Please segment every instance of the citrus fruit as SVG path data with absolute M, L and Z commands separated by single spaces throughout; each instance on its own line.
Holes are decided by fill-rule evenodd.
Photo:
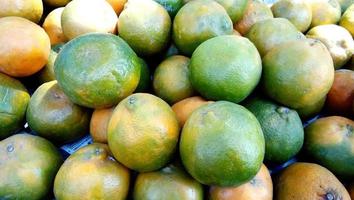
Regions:
M 266 166 L 265 167 L 264 163 L 256 175 L 252 180 L 237 187 L 211 187 L 209 191 L 209 199 L 212 200 L 268 200 L 272 200 L 273 194 L 273 189 L 272 180 L 269 172 Z
M 152 0 L 147 0 L 143 1 L 137 0 L 129 0 L 126 5 L 125 8 L 120 15 L 118 21 L 118 28 L 119 36 L 123 38 L 132 48 L 139 55 L 150 55 L 158 53 L 166 47 L 170 38 L 171 20 L 167 12 L 163 6 Z
M 118 16 L 124 8 L 124 6 L 127 1 L 128 0 L 106 0 L 112 7 L 116 13 Z
M 304 39 L 305 37 L 291 22 L 284 18 L 270 18 L 272 19 L 267 19 L 256 23 L 251 27 L 246 36 L 257 48 L 259 52 L 262 57 L 269 51 L 274 47 L 282 43 L 290 41 Z
M 330 24 L 335 24 L 340 20 L 341 14 L 341 9 L 340 5 L 337 0 L 311 0 L 307 1 L 309 2 L 312 12 L 312 21 L 310 27 L 314 27 L 319 25 Z
M 345 11 L 340 20 L 339 25 L 347 29 L 351 34 L 354 38 L 354 4 L 351 6 Z
M 136 93 L 141 92 L 145 92 L 149 90 L 150 86 L 151 79 L 150 74 L 150 70 L 146 62 L 142 59 L 140 59 L 141 63 L 140 78 L 139 83 L 134 92 Z
M 108 2 L 101 0 L 89 0 L 91 1 L 83 0 L 74 0 L 66 5 L 61 17 L 61 24 L 63 32 L 66 38 L 70 40 L 80 35 L 87 33 L 95 32 L 110 33 L 115 33 L 118 19 L 115 12 Z
M 312 19 L 312 11 L 310 6 L 307 1 L 308 0 L 280 0 L 273 4 L 271 8 L 273 13 L 275 17 L 284 18 L 288 19 L 299 31 L 304 32 L 308 29 L 311 23 Z
M 350 200 L 349 194 L 345 188 L 342 184 L 330 171 L 323 167 L 317 164 L 309 163 L 298 162 L 293 164 L 288 167 L 280 174 L 279 178 L 275 182 L 274 192 L 275 200 L 302 200 L 317 199 Z
M 184 171 L 182 167 L 177 164 L 170 164 L 158 171 L 144 173 L 140 173 L 137 177 L 135 184 L 133 193 L 134 199 L 145 200 L 151 199 L 158 200 L 162 200 L 166 199 L 167 194 L 169 200 L 179 200 L 184 199 L 199 200 L 203 200 L 203 190 L 202 185 L 192 178 Z
M 321 118 L 312 123 L 306 127 L 305 132 L 305 140 L 304 147 L 308 155 L 314 158 L 315 161 L 332 171 L 335 174 L 346 178 L 350 178 L 354 177 L 354 154 L 352 150 L 354 149 L 354 121 L 343 117 L 337 116 L 327 117 Z
M 46 32 L 48 35 L 50 39 L 51 45 L 53 45 L 61 43 L 65 43 L 67 40 L 63 32 L 61 25 L 61 16 L 64 9 L 64 7 L 60 7 L 60 8 L 55 9 L 49 13 L 45 19 L 43 24 L 43 28 Z
M 320 113 L 325 104 L 326 99 L 326 95 L 323 97 L 318 101 L 311 103 L 310 104 L 303 107 L 297 108 L 296 110 L 302 119 L 308 119 Z
M 189 77 L 190 72 L 188 66 L 190 62 L 190 59 L 184 56 L 179 55 L 175 55 L 168 58 L 161 62 L 156 69 L 154 73 L 153 83 L 153 87 L 156 94 L 167 102 L 171 104 L 191 96 L 193 95 L 194 91 L 190 82 Z
M 71 0 L 43 0 L 44 3 L 50 6 L 55 7 L 59 7 L 67 5 Z
M 198 96 L 193 96 L 195 97 L 190 97 L 182 100 L 176 103 L 172 106 L 172 108 L 176 115 L 180 125 L 182 128 L 189 117 L 192 113 L 194 111 L 200 107 L 204 105 L 212 103 L 214 101 L 208 101 Z
M 63 161 L 59 152 L 53 144 L 46 140 L 40 137 L 27 134 L 17 134 L 0 141 L 0 189 L 0 197 L 3 199 L 24 199 L 28 200 L 49 199 L 49 194 L 51 190 L 55 175 Z
M 115 107 L 110 107 L 112 108 L 98 109 L 94 110 L 94 111 L 92 114 L 91 120 L 90 123 L 90 133 L 94 142 L 104 143 L 108 143 L 107 140 L 107 129 L 109 121 L 111 118 L 114 108 Z
M 262 87 L 267 95 L 278 102 L 295 109 L 305 107 L 321 100 L 329 91 L 333 82 L 334 76 L 334 69 L 332 59 L 327 49 L 319 40 L 307 39 L 305 40 L 297 40 L 281 44 L 267 53 L 263 59 L 263 64 Z
M 214 100 L 226 100 L 238 103 L 247 97 L 257 85 L 260 79 L 262 70 L 261 59 L 255 46 L 246 38 L 231 35 L 229 36 L 219 36 L 208 40 L 200 45 L 195 51 L 192 56 L 191 61 L 189 66 L 190 70 L 190 79 L 193 86 L 201 95 L 207 99 Z
M 221 35 L 228 35 L 232 34 L 233 29 L 231 20 L 224 8 L 216 2 L 211 0 L 193 0 L 184 5 L 179 11 L 175 17 L 173 24 L 173 31 L 172 36 L 173 40 L 177 47 L 183 54 L 188 55 L 192 55 L 193 51 L 202 43 L 207 40 L 213 37 Z
M 55 44 L 57 45 L 53 45 L 49 54 L 48 61 L 46 65 L 36 74 L 40 83 L 43 83 L 55 80 L 54 68 L 54 64 L 56 59 L 59 52 L 62 48 L 64 44 Z
M 129 186 L 129 170 L 119 163 L 115 161 L 110 152 L 107 145 L 96 143 L 83 147 L 69 157 L 60 168 L 55 178 L 54 187 L 54 194 L 57 200 L 70 200 L 74 199 L 87 200 L 97 199 L 114 200 L 123 200 L 127 197 Z
M 329 25 L 320 25 L 313 28 L 308 31 L 306 35 L 309 38 L 317 39 L 321 41 L 327 48 L 330 53 L 336 69 L 340 68 L 346 64 L 350 60 L 352 55 L 354 52 L 354 42 L 352 37 L 350 33 L 344 28 L 337 25 L 331 24 Z
M 283 106 L 281 106 L 268 100 L 261 98 L 254 98 L 246 103 L 246 108 L 254 114 L 258 120 L 262 128 L 265 140 L 265 160 L 268 161 L 278 163 L 286 162 L 288 160 L 299 152 L 303 144 L 304 138 L 304 131 L 302 126 L 302 122 L 299 116 L 296 111 Z
M 26 19 L 18 17 L 4 17 L 0 19 L 0 71 L 14 77 L 22 77 L 32 75 L 41 69 L 47 62 L 50 50 L 50 41 L 48 36 L 42 28 L 36 24 Z
M 257 173 L 261 167 L 264 156 L 264 139 L 261 127 L 255 116 L 242 106 L 226 101 L 219 101 L 201 107 L 193 112 L 188 119 L 185 124 L 182 131 L 180 141 L 180 155 L 184 165 L 189 173 L 199 182 L 206 185 L 212 185 L 225 187 L 228 186 L 237 186 L 245 183 L 251 180 Z
M 353 3 L 354 5 L 354 0 L 337 0 L 339 3 L 341 7 L 341 12 L 344 13 L 348 7 L 352 5 Z
M 42 0 L 0 0 L 0 18 L 10 16 L 15 16 L 25 18 L 35 23 L 39 22 L 42 16 L 43 12 L 43 4 Z
M 335 113 L 341 115 L 349 115 L 353 113 L 351 108 L 353 104 L 354 100 L 354 71 L 350 70 L 346 70 L 342 69 L 344 70 L 337 70 L 335 73 L 334 81 L 332 86 L 327 96 L 327 99 L 326 104 L 328 109 L 333 113 Z
M 30 96 L 25 87 L 19 81 L 4 74 L 0 73 L 0 97 L 1 101 L 0 108 L 0 140 L 5 138 L 14 133 L 18 130 L 23 127 L 24 123 L 24 119 L 28 103 L 30 99 Z
M 174 113 L 170 106 L 160 98 L 146 93 L 137 93 L 132 95 L 131 95 L 120 102 L 114 111 L 108 125 L 108 144 L 115 158 L 120 162 L 131 169 L 141 172 L 154 171 L 166 165 L 172 157 L 175 151 L 179 136 L 179 129 L 178 122 Z
M 246 35 L 249 30 L 253 25 L 254 24 L 260 21 L 273 18 L 273 15 L 271 10 L 268 6 L 268 5 L 261 1 L 257 0 L 249 0 L 249 4 L 242 18 L 236 23 L 234 23 L 234 28 L 242 35 Z
M 109 34 L 99 33 L 91 33 L 76 38 L 67 43 L 60 52 L 55 62 L 55 75 L 59 85 L 70 100 L 77 104 L 88 107 L 95 108 L 99 108 L 110 107 L 117 104 L 120 100 L 131 94 L 134 91 L 138 84 L 140 76 L 141 62 L 131 48 L 120 37 Z
M 179 10 L 183 5 L 183 0 L 154 0 L 157 2 L 165 8 L 168 12 L 171 18 L 174 18 L 177 13 Z
M 50 140 L 50 141 L 61 144 L 73 141 L 84 135 L 88 132 L 91 113 L 89 109 L 81 107 L 72 103 L 59 87 L 56 81 L 51 81 L 43 84 L 34 92 L 29 102 L 26 114 L 26 117 L 29 127 L 39 135 Z
M 245 12 L 248 5 L 249 0 L 214 0 L 217 2 L 224 7 L 224 8 L 227 12 L 233 23 L 235 23 L 241 19 Z

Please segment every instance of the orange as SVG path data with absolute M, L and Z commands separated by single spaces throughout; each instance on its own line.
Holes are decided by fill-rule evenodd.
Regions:
M 40 20 L 42 16 L 43 12 L 43 4 L 42 0 L 0 0 L 0 18 L 10 16 L 15 16 L 25 18 L 36 23 L 38 23 Z
M 319 25 L 330 24 L 335 24 L 340 20 L 341 16 L 341 9 L 340 5 L 337 0 L 308 0 L 309 3 L 312 11 L 312 21 L 310 27 L 314 27 Z
M 60 8 L 55 9 L 49 13 L 45 19 L 43 24 L 43 28 L 46 32 L 48 35 L 50 39 L 51 45 L 53 45 L 61 43 L 65 43 L 67 40 L 63 32 L 61 25 L 61 16 L 64 9 L 64 7 L 60 7 Z
M 36 24 L 26 19 L 18 17 L 5 17 L 0 19 L 0 71 L 14 77 L 20 77 L 29 76 L 39 71 L 47 63 L 50 50 L 50 39 L 44 30 Z
M 107 143 L 107 131 L 108 123 L 112 115 L 114 108 L 115 107 L 110 107 L 112 108 L 101 109 L 97 109 L 93 112 L 90 123 L 90 133 L 94 142 L 105 143 Z
M 125 4 L 128 1 L 126 0 L 106 0 L 112 7 L 118 16 L 120 14 L 123 9 Z

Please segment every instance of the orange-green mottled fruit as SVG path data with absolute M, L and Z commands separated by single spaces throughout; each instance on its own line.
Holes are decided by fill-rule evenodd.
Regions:
M 235 23 L 240 20 L 243 16 L 245 12 L 249 2 L 249 0 L 214 0 L 217 2 L 224 7 L 224 8 L 227 12 L 233 23 Z
M 194 0 L 187 3 L 180 9 L 175 18 L 173 24 L 173 32 L 172 34 L 173 40 L 179 50 L 184 54 L 190 56 L 193 52 L 200 44 L 209 39 L 221 35 L 228 35 L 232 34 L 233 30 L 232 22 L 230 18 L 225 10 L 221 5 L 214 1 L 210 0 Z
M 294 109 L 302 108 L 313 104 L 321 100 L 329 91 L 333 82 L 334 76 L 334 69 L 332 59 L 327 49 L 320 41 L 311 39 L 305 39 L 284 43 L 272 49 L 263 59 L 263 72 L 261 85 L 267 95 L 276 101 Z
M 168 195 L 168 200 L 203 200 L 203 189 L 202 185 L 187 174 L 180 165 L 176 164 L 170 164 L 158 171 L 153 172 L 141 173 L 138 175 L 135 183 L 133 195 L 135 200 L 165 200 Z
M 256 117 L 244 107 L 227 101 L 219 101 L 201 107 L 193 112 L 188 119 L 183 128 L 180 140 L 180 155 L 183 163 L 189 173 L 194 178 L 201 183 L 207 185 L 212 185 L 225 187 L 238 186 L 251 180 L 257 173 L 261 167 L 263 161 L 265 149 L 265 142 L 261 127 Z
M 15 133 L 15 132 L 23 127 L 25 115 L 28 103 L 30 99 L 30 96 L 28 92 L 21 82 L 4 74 L 0 73 L 0 99 L 2 100 L 0 106 L 0 140 L 5 138 Z
M 283 106 L 277 104 L 273 102 L 263 98 L 254 98 L 246 103 L 245 107 L 255 115 L 259 122 L 262 128 L 265 139 L 265 160 L 276 163 L 281 163 L 285 162 L 298 153 L 302 147 L 304 139 L 304 132 L 301 119 L 296 111 Z
M 115 109 L 108 125 L 108 144 L 115 158 L 120 162 L 129 168 L 141 172 L 154 171 L 166 165 L 171 160 L 176 148 L 179 136 L 179 126 L 175 114 L 169 105 L 161 99 L 153 95 L 145 93 L 136 93 L 122 100 Z
M 308 119 L 312 117 L 313 117 L 321 112 L 323 107 L 324 107 L 326 100 L 326 95 L 318 101 L 315 102 L 310 104 L 303 107 L 297 108 L 296 110 L 302 119 Z
M 299 31 L 304 32 L 309 28 L 312 20 L 312 11 L 310 5 L 307 1 L 308 0 L 281 0 L 274 3 L 271 8 L 273 13 L 275 17 L 284 18 L 288 19 Z
M 261 1 L 257 0 L 249 0 L 249 3 L 247 8 L 242 18 L 236 23 L 234 23 L 234 28 L 242 35 L 246 35 L 250 28 L 256 23 L 264 20 L 273 18 L 273 15 L 271 10 L 268 5 Z
M 311 163 L 298 162 L 291 165 L 281 172 L 280 176 L 275 180 L 274 192 L 275 200 L 310 200 L 314 199 L 327 200 L 331 199 L 336 200 L 350 200 L 350 197 L 347 191 L 340 181 L 327 169 L 319 165 Z
M 124 9 L 120 15 L 118 21 L 118 28 L 119 36 L 123 38 L 131 47 L 139 55 L 150 55 L 158 53 L 164 49 L 167 45 L 169 41 L 170 37 L 171 21 L 170 17 L 168 13 L 163 6 L 152 0 L 129 0 L 126 4 Z
M 67 143 L 75 140 L 86 134 L 88 132 L 91 113 L 89 109 L 79 106 L 71 102 L 58 85 L 56 81 L 52 81 L 43 84 L 34 92 L 29 102 L 26 114 L 26 117 L 29 127 L 39 135 L 57 144 Z
M 345 11 L 340 20 L 339 25 L 345 28 L 350 32 L 353 37 L 354 35 L 354 4 L 353 4 Z
M 212 186 L 209 191 L 209 199 L 212 200 L 272 200 L 273 196 L 273 186 L 271 177 L 267 167 L 263 164 L 258 173 L 248 182 L 237 187 L 218 187 Z
M 260 56 L 255 46 L 247 39 L 239 36 L 230 35 L 228 36 L 220 36 L 210 39 L 199 46 L 192 55 L 191 61 L 189 66 L 190 70 L 190 78 L 193 88 L 199 92 L 204 97 L 209 100 L 225 100 L 237 103 L 245 99 L 253 90 L 257 85 L 261 77 L 262 68 Z
M 15 16 L 25 18 L 35 23 L 39 22 L 42 16 L 43 12 L 43 4 L 42 0 L 0 0 L 0 18 L 10 16 Z
M 112 108 L 98 109 L 94 110 L 90 122 L 90 133 L 92 138 L 94 142 L 104 143 L 106 144 L 108 143 L 107 138 L 107 131 L 109 120 L 110 120 L 113 113 L 113 111 L 115 107 L 110 107 Z
M 291 22 L 284 18 L 272 18 L 255 23 L 250 29 L 246 36 L 257 48 L 259 52 L 262 57 L 273 48 L 282 43 L 295 40 L 305 39 L 305 36 L 299 31 L 297 29 Z
M 54 187 L 54 195 L 57 200 L 71 200 L 75 199 L 86 200 L 98 199 L 111 200 L 122 200 L 126 199 L 128 193 L 130 177 L 128 169 L 119 163 L 115 161 L 110 152 L 108 146 L 104 144 L 94 143 L 80 149 L 69 157 L 60 168 L 55 178 Z
M 50 40 L 44 29 L 29 20 L 19 17 L 4 17 L 0 19 L 0 72 L 7 74 L 14 77 L 22 77 L 29 76 L 39 71 L 47 63 L 50 50 Z
M 312 12 L 312 21 L 310 27 L 314 27 L 319 25 L 330 24 L 337 24 L 341 17 L 341 7 L 337 0 L 310 0 L 307 2 L 309 2 Z
M 176 115 L 180 125 L 182 128 L 189 117 L 195 110 L 204 105 L 209 104 L 214 102 L 212 101 L 208 101 L 199 96 L 193 96 L 195 97 L 190 97 L 182 100 L 176 103 L 172 106 L 172 108 Z
M 190 59 L 184 56 L 176 55 L 168 58 L 159 64 L 155 71 L 153 81 L 153 87 L 156 94 L 170 104 L 172 104 L 185 98 L 190 97 L 194 94 L 194 91 L 191 83 L 189 79 L 189 73 L 190 75 L 189 67 Z
M 59 152 L 53 144 L 41 137 L 27 134 L 17 134 L 1 141 L 0 142 L 0 195 L 1 199 L 16 200 L 29 200 L 50 199 L 50 194 L 56 173 L 63 161 Z
M 47 63 L 36 75 L 38 79 L 39 83 L 43 83 L 55 80 L 54 68 L 54 64 L 59 52 L 62 48 L 64 44 L 56 44 L 58 45 L 53 45 L 50 52 Z
M 65 43 L 67 40 L 63 32 L 61 25 L 61 16 L 64 9 L 64 7 L 60 7 L 60 8 L 55 9 L 48 14 L 45 19 L 42 26 L 48 35 L 50 39 L 51 45 L 55 45 L 61 43 Z
M 304 147 L 308 155 L 314 158 L 314 160 L 331 171 L 338 176 L 349 179 L 354 177 L 354 121 L 343 117 L 337 116 L 332 116 L 330 117 L 320 118 L 305 128 L 305 140 Z
M 131 94 L 137 87 L 140 78 L 141 62 L 139 58 L 124 40 L 117 36 L 109 34 L 99 33 L 91 33 L 76 38 L 67 43 L 60 52 L 55 62 L 55 67 L 54 72 L 59 85 L 70 100 L 77 104 L 87 107 L 94 108 L 106 108 L 117 104 L 122 99 Z

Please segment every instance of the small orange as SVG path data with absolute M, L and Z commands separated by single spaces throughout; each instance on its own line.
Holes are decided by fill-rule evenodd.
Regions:
M 107 143 L 107 131 L 108 123 L 112 115 L 114 108 L 115 107 L 110 107 L 112 108 L 101 109 L 97 109 L 93 112 L 90 123 L 90 133 L 92 137 L 93 141 L 103 143 Z
M 61 25 L 61 16 L 64 9 L 64 7 L 60 7 L 60 8 L 55 9 L 46 16 L 48 17 L 46 17 L 42 27 L 46 32 L 48 35 L 50 39 L 51 45 L 53 45 L 61 43 L 65 43 L 67 40 L 63 32 Z

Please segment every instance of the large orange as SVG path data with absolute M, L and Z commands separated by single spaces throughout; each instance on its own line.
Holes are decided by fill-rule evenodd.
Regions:
M 45 30 L 49 37 L 51 42 L 51 45 L 54 45 L 60 43 L 65 43 L 67 40 L 63 32 L 61 25 L 61 16 L 64 9 L 64 7 L 60 7 L 60 8 L 55 9 L 48 14 L 44 21 L 43 25 L 43 29 Z
M 25 18 L 36 23 L 38 23 L 40 20 L 42 16 L 43 12 L 43 4 L 42 0 L 0 0 L 0 18 L 8 16 L 16 16 Z
M 47 62 L 50 50 L 50 39 L 44 30 L 36 24 L 26 19 L 18 17 L 5 17 L 0 19 L 0 71 L 5 73 L 11 76 L 20 77 L 28 76 L 33 74 L 40 70 Z

